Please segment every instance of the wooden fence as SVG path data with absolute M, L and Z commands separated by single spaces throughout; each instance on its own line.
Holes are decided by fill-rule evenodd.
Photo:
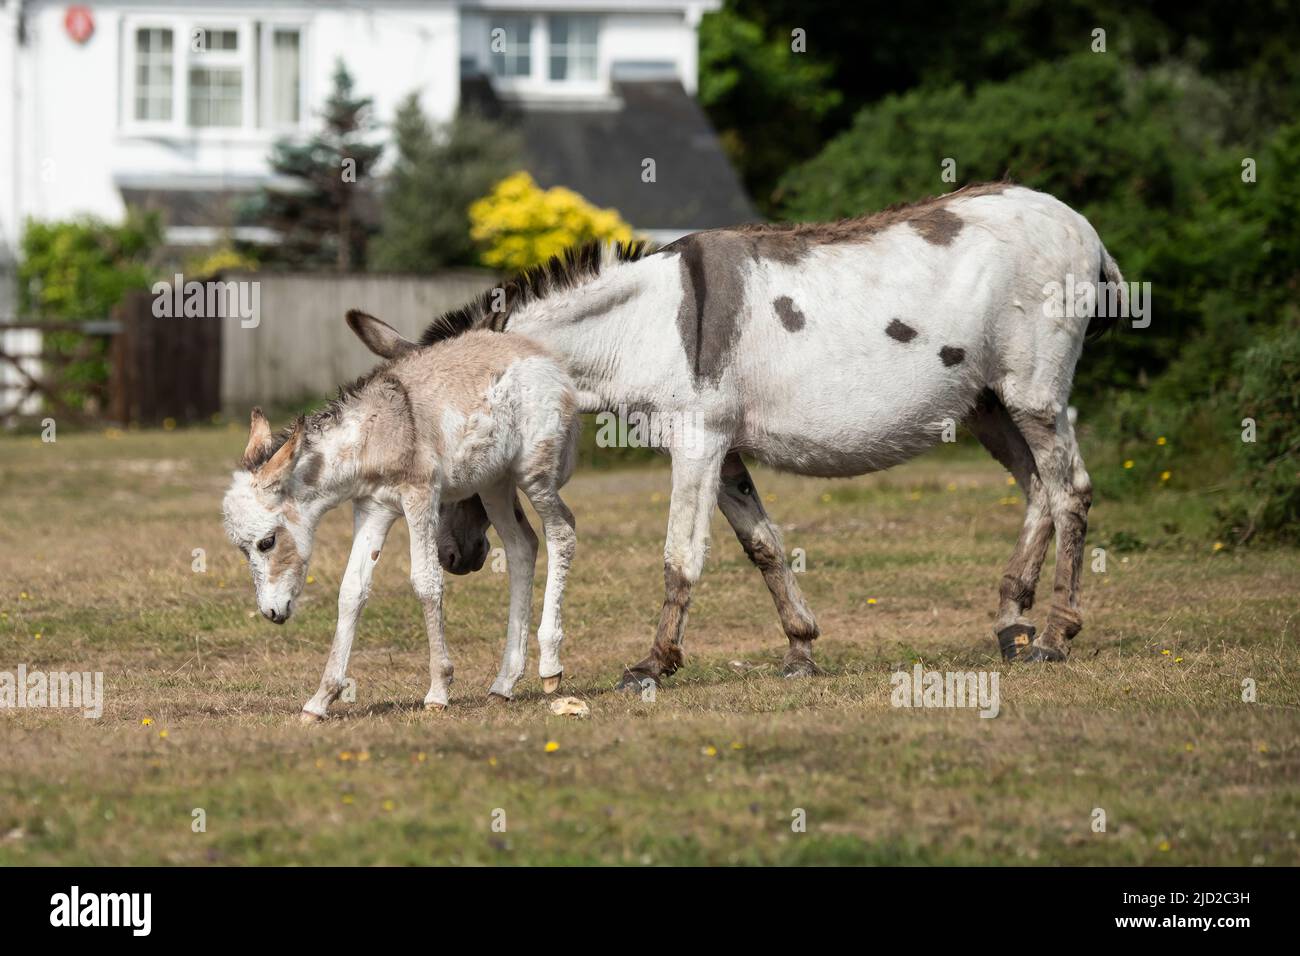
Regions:
M 177 314 L 185 292 L 165 304 L 149 290 L 128 293 L 107 321 L 72 323 L 33 321 L 0 323 L 0 425 L 52 416 L 62 421 L 158 424 L 170 418 L 180 424 L 205 421 L 221 410 L 243 417 L 251 405 L 282 408 L 325 396 L 373 367 L 378 359 L 364 348 L 344 323 L 345 310 L 357 307 L 378 316 L 414 339 L 435 316 L 461 305 L 497 283 L 493 273 L 475 270 L 450 270 L 432 275 L 247 273 L 224 275 L 201 285 L 219 284 L 225 297 L 220 309 L 205 308 L 202 315 Z M 108 384 L 72 384 L 65 373 L 73 363 L 108 361 Z
M 255 328 L 236 315 L 224 319 L 220 383 L 223 408 L 231 415 L 245 416 L 251 406 L 283 407 L 328 394 L 372 368 L 378 360 L 358 341 L 343 321 L 346 310 L 357 307 L 381 318 L 409 337 L 416 338 L 434 317 L 466 303 L 499 281 L 493 273 L 476 270 L 448 270 L 428 276 L 376 274 L 282 274 L 270 273 L 226 274 L 222 279 L 258 282 L 258 319 Z

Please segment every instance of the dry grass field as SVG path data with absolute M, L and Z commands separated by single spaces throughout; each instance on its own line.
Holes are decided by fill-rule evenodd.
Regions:
M 245 435 L 235 428 L 64 435 L 53 445 L 28 437 L 0 437 L 0 669 L 103 671 L 105 712 L 98 721 L 53 709 L 0 712 L 0 864 L 860 864 L 1300 864 L 1299 554 L 1292 551 L 1214 549 L 1199 496 L 1172 488 L 1128 504 L 1098 498 L 1088 544 L 1109 546 L 1106 573 L 1085 572 L 1085 627 L 1066 666 L 1003 666 L 990 633 L 998 580 L 1023 512 L 1001 469 L 976 449 L 953 448 L 882 475 L 829 483 L 754 471 L 767 506 L 807 561 L 801 582 L 822 626 L 821 677 L 787 682 L 777 675 L 785 643 L 767 592 L 720 516 L 690 616 L 686 667 L 650 702 L 611 690 L 622 666 L 644 655 L 660 608 L 668 478 L 665 467 L 579 472 L 565 494 L 578 516 L 580 544 L 567 602 L 564 691 L 589 702 L 590 718 L 552 717 L 533 669 L 510 706 L 486 705 L 506 628 L 506 575 L 489 571 L 449 581 L 447 631 L 457 668 L 451 708 L 426 714 L 427 655 L 418 605 L 408 590 L 405 530 L 396 530 L 379 569 L 350 670 L 359 692 L 322 726 L 300 726 L 297 711 L 315 689 L 332 634 L 337 583 L 345 562 L 351 516 L 343 509 L 326 519 L 300 608 L 285 628 L 260 619 L 243 562 L 221 533 L 220 499 Z M 918 661 L 933 669 L 999 671 L 1002 712 L 992 720 L 968 710 L 891 708 L 889 675 Z M 193 549 L 206 550 L 206 573 L 192 571 Z M 1257 701 L 1242 702 L 1244 679 L 1256 681 Z M 1105 810 L 1106 832 L 1093 832 L 1094 809 Z M 791 829 L 797 809 L 806 813 L 806 833 Z M 200 807 L 207 829 L 191 827 Z

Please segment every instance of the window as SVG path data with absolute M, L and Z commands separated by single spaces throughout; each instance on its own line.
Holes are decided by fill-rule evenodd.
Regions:
M 299 30 L 291 28 L 275 28 L 272 32 L 272 41 L 269 66 L 270 74 L 270 120 L 273 125 L 295 125 L 300 121 L 301 99 L 300 79 L 301 47 Z
M 135 31 L 135 79 L 134 118 L 139 121 L 170 121 L 172 117 L 173 75 L 173 33 L 171 29 L 143 28 Z
M 522 16 L 493 17 L 489 25 L 489 46 L 492 74 L 499 77 L 528 77 L 531 72 L 531 18 Z
M 549 46 L 549 78 L 553 81 L 595 81 L 597 74 L 597 19 L 593 16 L 571 15 L 553 15 L 548 18 Z
M 209 131 L 219 137 L 231 131 L 252 131 L 259 128 L 283 130 L 300 126 L 307 113 L 303 72 L 306 64 L 306 32 L 300 24 L 224 18 L 218 22 L 180 18 L 161 23 L 128 16 L 125 35 L 131 39 L 124 51 L 122 103 L 121 114 L 128 126 L 138 124 L 152 136 L 165 129 L 178 137 L 188 130 Z
M 240 127 L 243 122 L 243 95 L 244 69 L 239 53 L 239 35 L 236 30 L 198 28 L 192 32 L 188 76 L 189 124 L 194 127 Z

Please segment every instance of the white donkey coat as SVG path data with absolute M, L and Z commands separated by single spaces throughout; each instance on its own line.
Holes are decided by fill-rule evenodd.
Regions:
M 812 673 L 811 640 L 820 632 L 784 562 L 779 533 L 764 511 L 740 452 L 783 470 L 818 476 L 849 476 L 887 468 L 918 454 L 963 420 L 1024 487 L 1028 504 L 1024 529 L 1003 579 L 995 633 L 1008 659 L 1061 660 L 1082 623 L 1077 606 L 1080 555 L 1091 489 L 1065 408 L 1089 322 L 1102 317 L 1096 294 L 1079 309 L 1051 300 L 1064 287 L 1120 286 L 1123 278 L 1087 219 L 1047 194 L 996 182 L 840 223 L 735 227 L 690 235 L 650 255 L 583 249 L 506 285 L 506 309 L 493 309 L 493 297 L 437 320 L 423 336 L 426 344 L 479 326 L 530 336 L 564 359 L 579 389 L 582 410 L 638 411 L 659 415 L 673 456 L 673 493 L 665 555 L 665 604 L 652 654 L 625 674 L 625 687 L 671 673 L 682 663 L 680 644 L 692 585 L 702 569 L 712 508 L 719 505 L 769 585 L 791 645 L 786 673 Z M 1025 619 L 1052 531 L 1058 540 L 1058 568 L 1048 629 L 1029 647 L 1035 628 Z

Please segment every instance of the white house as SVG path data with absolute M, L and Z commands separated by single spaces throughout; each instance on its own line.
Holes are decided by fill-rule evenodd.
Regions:
M 90 214 L 117 220 L 132 202 L 164 210 L 170 244 L 205 245 L 221 235 L 224 199 L 254 190 L 268 178 L 267 156 L 276 137 L 307 133 L 330 89 L 333 66 L 340 57 L 353 74 L 358 92 L 374 98 L 378 120 L 388 122 L 404 96 L 418 90 L 424 110 L 435 120 L 449 119 L 469 94 L 487 108 L 510 114 L 524 131 L 527 156 L 540 183 L 570 185 L 601 205 L 616 205 L 633 224 L 662 238 L 753 216 L 753 210 L 692 96 L 697 86 L 697 28 L 702 14 L 717 8 L 721 0 L 438 0 L 109 0 L 81 5 L 39 0 L 0 0 L 0 268 L 10 275 L 9 289 L 0 275 L 0 319 L 13 313 L 12 266 L 24 221 Z M 641 162 L 647 156 L 658 161 L 656 190 L 642 189 Z

